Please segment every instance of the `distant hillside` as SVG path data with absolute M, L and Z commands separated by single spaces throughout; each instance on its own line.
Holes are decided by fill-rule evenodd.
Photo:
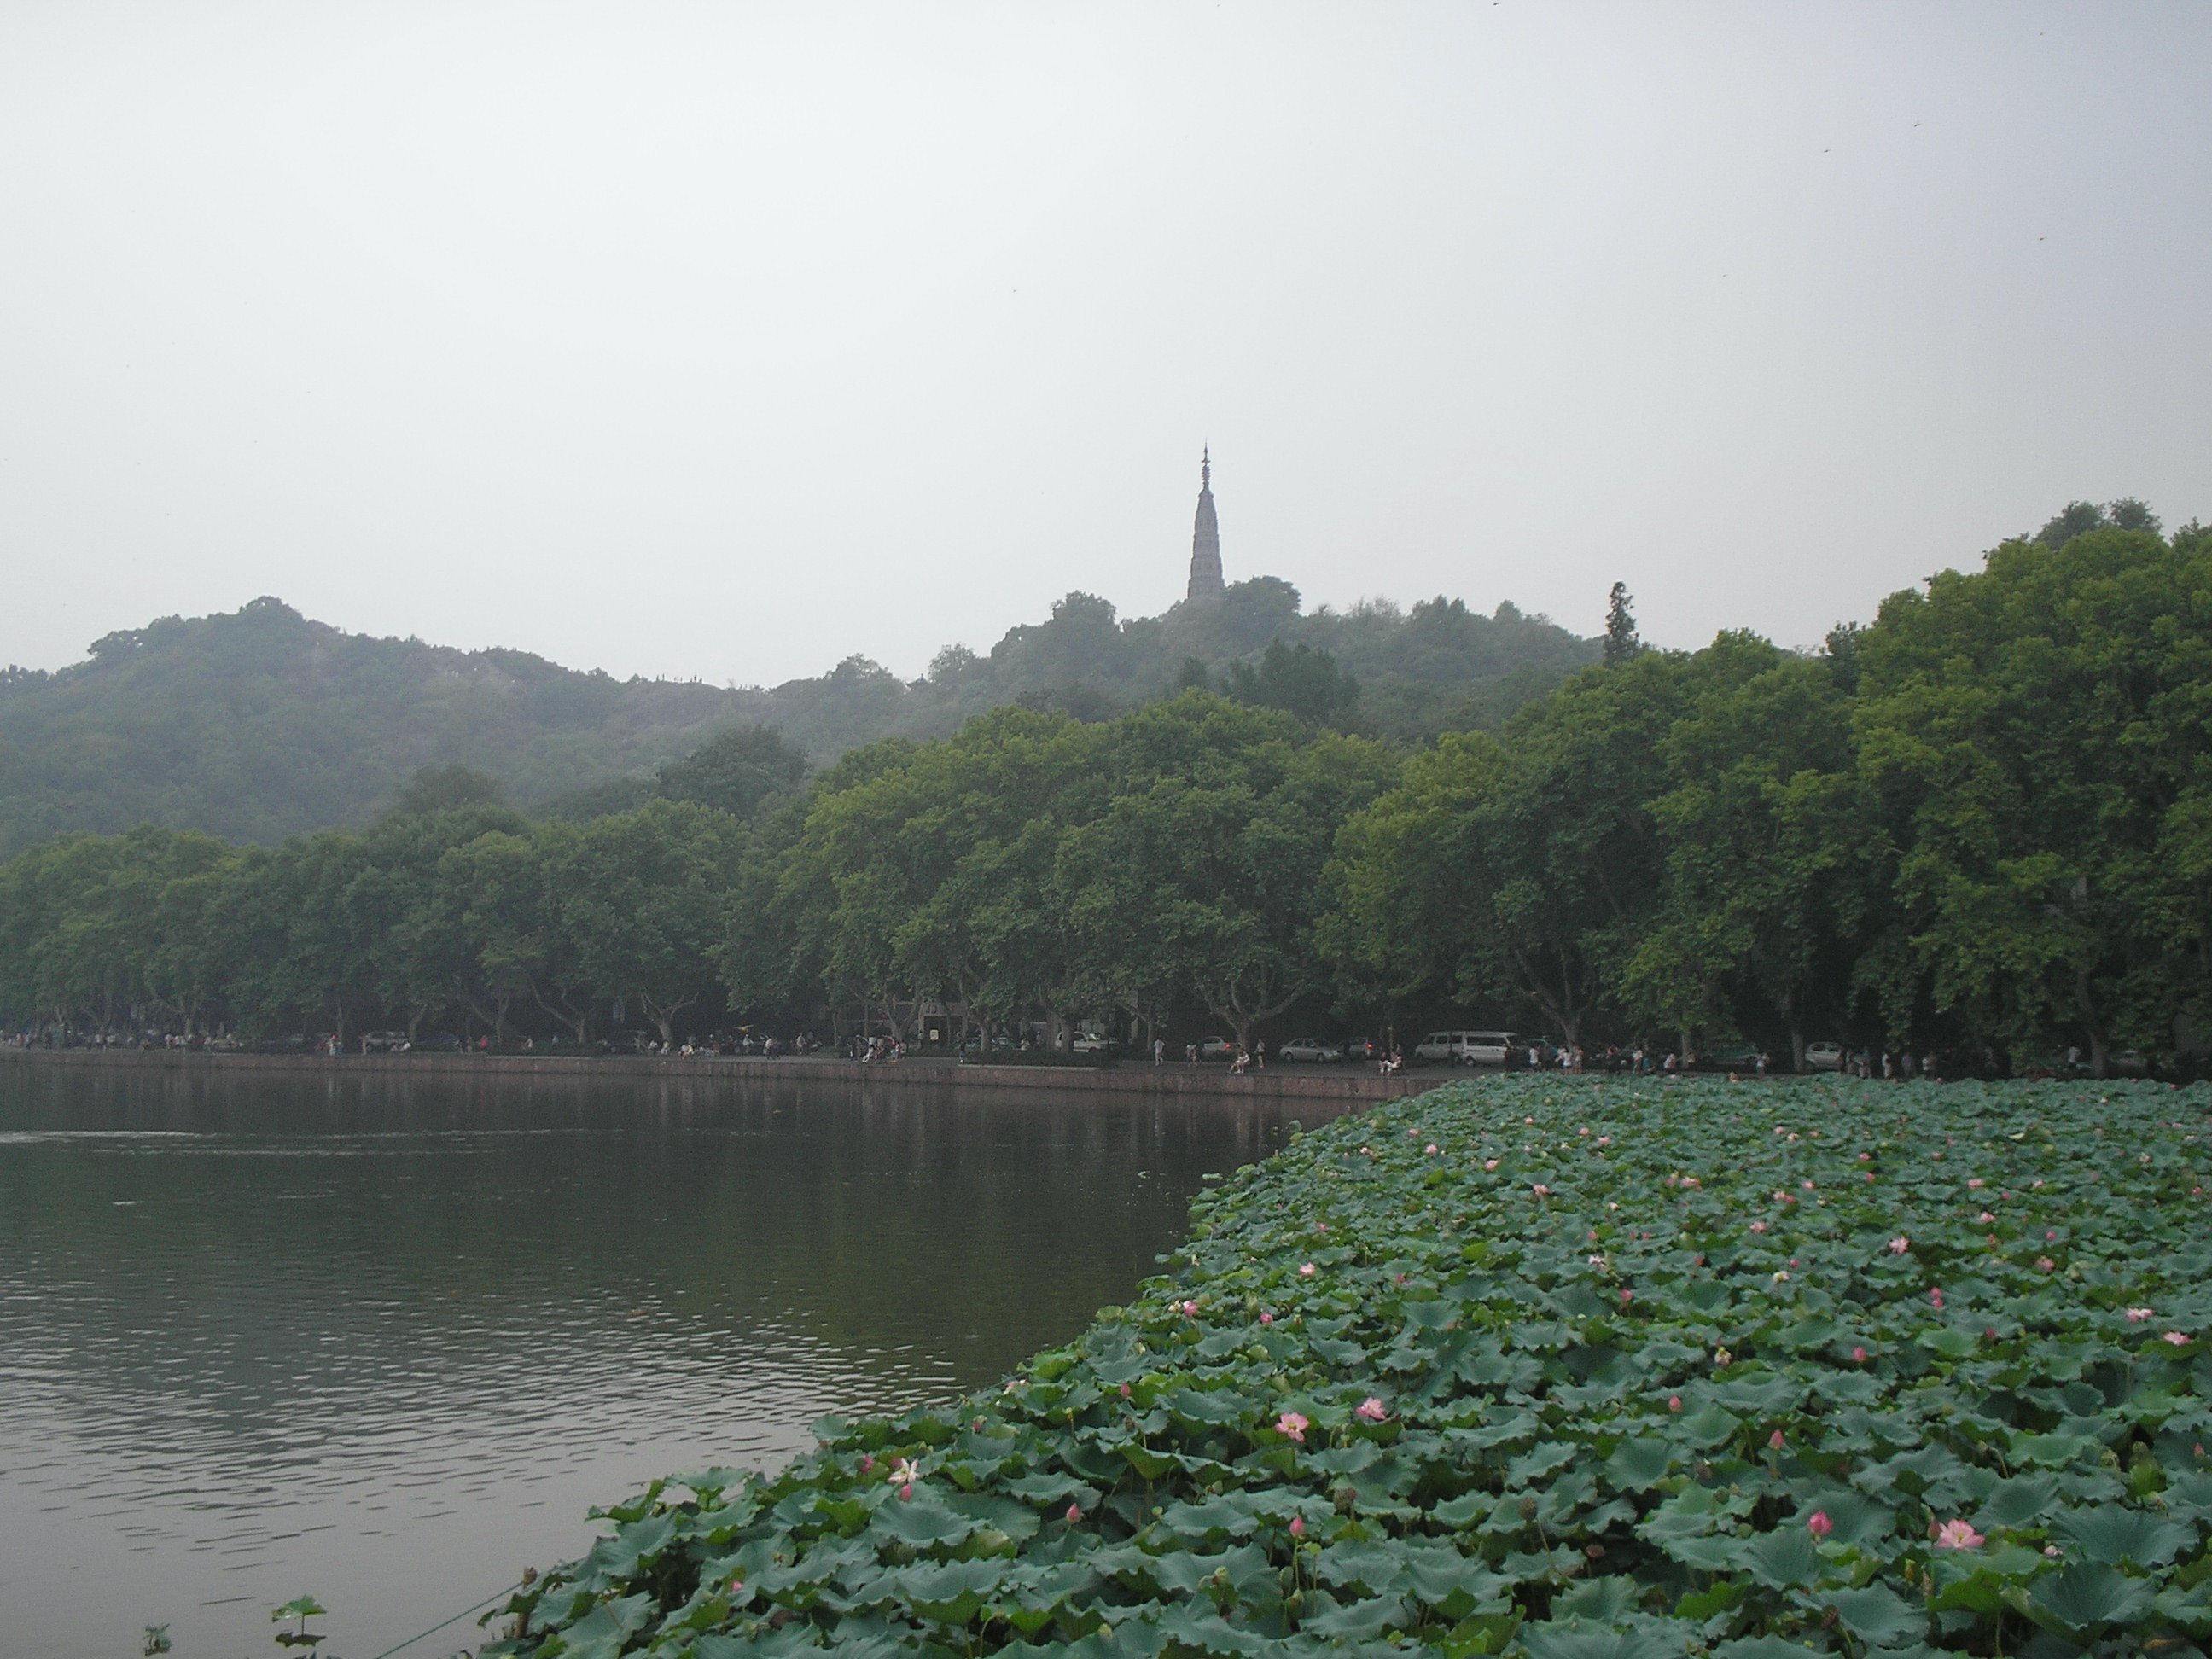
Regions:
M 1220 600 L 1124 622 L 1103 599 L 1071 593 L 1044 623 L 1012 629 L 987 656 L 950 647 L 912 684 L 857 656 L 821 677 L 745 690 L 573 671 L 520 651 L 468 651 L 347 634 L 264 598 L 231 615 L 162 620 L 99 640 L 87 661 L 55 673 L 10 669 L 0 680 L 0 857 L 63 830 L 118 830 L 144 821 L 257 842 L 371 818 L 418 768 L 459 763 L 498 778 L 516 804 L 532 809 L 648 775 L 720 730 L 763 723 L 779 728 L 818 766 L 854 745 L 888 734 L 942 735 L 981 710 L 1019 699 L 1098 716 L 1254 660 L 1275 640 L 1328 652 L 1359 684 L 1358 697 L 1332 722 L 1407 739 L 1495 720 L 1595 656 L 1595 645 L 1506 606 L 1487 617 L 1441 598 L 1403 613 L 1387 605 L 1304 615 L 1291 585 L 1264 577 L 1232 586 Z

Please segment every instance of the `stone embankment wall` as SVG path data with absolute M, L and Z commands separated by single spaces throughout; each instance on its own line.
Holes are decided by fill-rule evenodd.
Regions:
M 1449 1079 L 1446 1073 L 1412 1073 L 1384 1078 L 1368 1066 L 1267 1069 L 1235 1076 L 1220 1066 L 1127 1064 L 1112 1067 L 973 1065 L 927 1060 L 879 1066 L 817 1057 L 789 1058 L 427 1054 L 339 1055 L 211 1053 L 168 1049 L 0 1049 L 0 1066 L 82 1066 L 121 1070 L 444 1078 L 640 1078 L 757 1082 L 794 1080 L 895 1084 L 903 1089 L 934 1084 L 959 1088 L 1001 1087 L 1037 1093 L 1107 1093 L 1251 1100 L 1373 1101 L 1418 1093 Z

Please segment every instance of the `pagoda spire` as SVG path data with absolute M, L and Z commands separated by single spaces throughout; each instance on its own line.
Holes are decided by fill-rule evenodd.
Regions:
M 1200 490 L 1196 507 L 1187 601 L 1218 599 L 1225 587 L 1221 559 L 1218 518 L 1210 485 L 1210 446 L 1202 447 Z

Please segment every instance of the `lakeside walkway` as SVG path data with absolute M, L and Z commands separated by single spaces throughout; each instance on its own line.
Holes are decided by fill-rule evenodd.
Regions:
M 430 1054 L 340 1055 L 217 1053 L 178 1049 L 0 1048 L 0 1066 L 84 1067 L 119 1071 L 343 1074 L 398 1078 L 640 1078 L 748 1082 L 799 1080 L 890 1085 L 1022 1089 L 1038 1093 L 1102 1093 L 1252 1100 L 1376 1101 L 1414 1095 L 1453 1079 L 1448 1070 L 1382 1076 L 1364 1066 L 1264 1069 L 1235 1075 L 1224 1066 L 1132 1063 L 1114 1066 L 965 1064 L 947 1060 L 912 1060 L 890 1064 L 864 1064 L 842 1058 Z

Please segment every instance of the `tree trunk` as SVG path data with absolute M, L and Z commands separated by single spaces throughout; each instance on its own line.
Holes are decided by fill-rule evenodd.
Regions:
M 1789 1028 L 1792 1053 L 1792 1073 L 1802 1073 L 1805 1069 L 1805 1042 L 1802 1029 L 1798 1024 L 1793 1022 Z

